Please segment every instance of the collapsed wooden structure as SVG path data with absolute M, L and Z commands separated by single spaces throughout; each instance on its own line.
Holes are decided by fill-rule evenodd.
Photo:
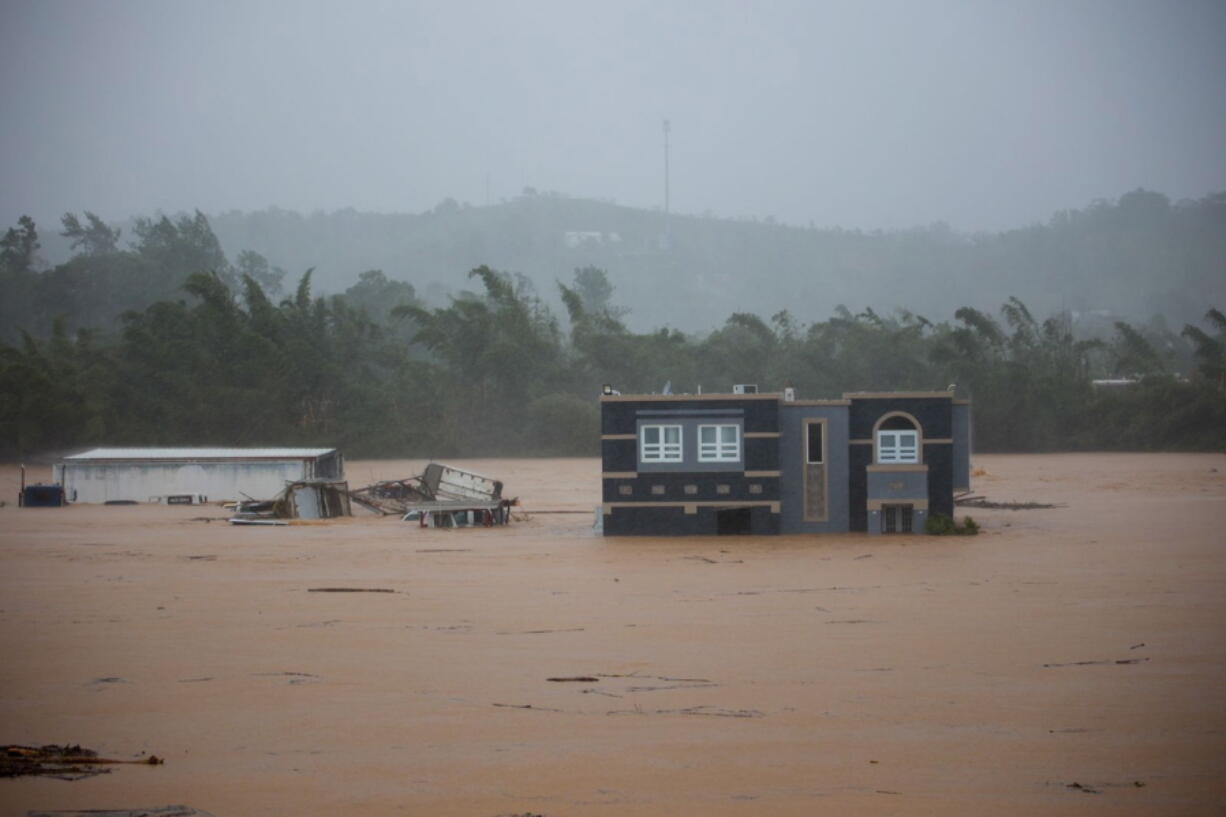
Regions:
M 252 500 L 236 503 L 234 516 L 229 521 L 234 524 L 257 524 L 271 520 L 303 519 L 312 520 L 351 516 L 350 492 L 346 481 L 330 480 L 298 480 L 288 482 L 275 498 L 268 500 Z
M 504 499 L 502 495 L 503 483 L 482 475 L 438 463 L 430 463 L 422 474 L 403 479 L 380 481 L 348 494 L 352 500 L 379 513 L 400 515 L 405 521 L 417 521 L 424 527 L 453 527 L 502 525 L 511 521 L 510 508 L 518 503 L 516 498 Z

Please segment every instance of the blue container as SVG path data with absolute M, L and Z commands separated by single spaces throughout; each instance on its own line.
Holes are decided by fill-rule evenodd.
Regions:
M 21 507 L 59 507 L 67 504 L 63 487 L 57 484 L 50 485 L 36 484 L 23 487 L 21 498 Z

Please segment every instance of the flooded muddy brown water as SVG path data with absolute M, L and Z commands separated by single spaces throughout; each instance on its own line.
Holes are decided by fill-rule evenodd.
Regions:
M 976 456 L 975 491 L 995 500 L 1058 503 L 1063 508 L 970 511 L 985 530 L 979 537 L 602 538 L 591 526 L 600 494 L 597 459 L 455 461 L 504 481 L 525 517 L 506 528 L 445 530 L 371 516 L 284 527 L 232 527 L 219 507 L 149 506 L 17 509 L 17 468 L 0 468 L 0 728 L 0 743 L 81 743 L 110 758 L 158 754 L 163 766 L 124 766 L 89 780 L 0 779 L 0 812 L 187 804 L 217 815 L 562 815 L 1221 814 L 1226 808 L 1226 455 L 1080 455 Z M 419 473 L 421 461 L 359 461 L 346 467 L 352 486 Z M 384 589 L 395 592 L 310 592 L 312 588 Z

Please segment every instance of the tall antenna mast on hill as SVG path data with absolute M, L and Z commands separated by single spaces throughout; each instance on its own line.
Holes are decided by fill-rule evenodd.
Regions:
M 661 243 L 663 249 L 671 249 L 670 195 L 670 169 L 669 165 L 670 159 L 670 120 L 666 119 L 663 122 L 664 148 L 664 232 Z

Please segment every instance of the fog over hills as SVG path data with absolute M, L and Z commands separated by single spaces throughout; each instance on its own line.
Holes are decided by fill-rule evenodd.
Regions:
M 1119 198 L 1053 214 L 1046 222 L 1001 232 L 959 233 L 943 223 L 909 230 L 875 231 L 805 228 L 763 221 L 674 214 L 532 191 L 493 206 L 472 206 L 448 200 L 420 214 L 379 214 L 346 210 L 305 214 L 277 208 L 251 212 L 228 211 L 208 218 L 226 256 L 234 263 L 244 251 L 255 251 L 284 271 L 287 289 L 311 268 L 316 292 L 346 291 L 364 271 L 378 269 L 390 279 L 410 283 L 424 302 L 444 306 L 449 296 L 471 286 L 466 272 L 482 264 L 524 277 L 562 315 L 556 282 L 569 283 L 576 269 L 593 266 L 604 270 L 615 289 L 612 301 L 627 309 L 626 323 L 638 332 L 666 326 L 685 331 L 709 331 L 735 311 L 769 316 L 786 309 L 801 322 L 827 319 L 839 306 L 889 313 L 904 309 L 935 321 L 947 320 L 960 305 L 993 311 L 1006 296 L 1017 296 L 1041 316 L 1067 311 L 1146 321 L 1159 314 L 1174 326 L 1201 318 L 1207 305 L 1226 303 L 1226 194 L 1175 203 L 1160 193 L 1135 190 Z M 44 262 L 61 264 L 69 255 L 67 242 L 45 225 L 41 230 Z M 132 224 L 124 223 L 121 244 L 132 240 Z
M 7 167 L 0 193 L 0 229 L 32 216 L 49 266 L 68 260 L 68 248 L 54 236 L 62 214 L 92 212 L 133 238 L 131 219 L 205 213 L 231 262 L 252 249 L 296 278 L 313 266 L 319 291 L 341 292 L 368 268 L 411 283 L 428 302 L 441 303 L 479 263 L 525 275 L 550 302 L 577 266 L 605 268 L 632 326 L 708 330 L 736 310 L 820 320 L 837 307 L 911 310 L 939 321 L 958 303 L 993 308 L 1014 294 L 1038 312 L 1108 310 L 1133 318 L 1195 319 L 1223 299 L 1218 191 L 1226 190 L 1226 5 L 1218 0 L 979 3 L 945 0 L 848 3 L 831 0 L 525 0 L 513 4 L 483 0 L 253 0 L 241 3 L 12 1 L 0 29 L 0 69 L 13 80 L 0 87 L 0 145 Z
M 10 0 L 0 30 L 0 68 L 10 80 L 0 90 L 0 146 L 6 159 L 0 225 L 27 213 L 46 228 L 65 211 L 91 210 L 111 222 L 149 213 L 260 211 L 272 205 L 304 213 L 348 208 L 370 213 L 423 212 L 449 197 L 485 206 L 518 196 L 527 187 L 653 209 L 666 207 L 663 122 L 671 121 L 670 210 L 832 228 L 900 230 L 944 220 L 958 231 L 998 231 L 1047 219 L 1052 212 L 1143 187 L 1179 200 L 1226 188 L 1226 94 L 1226 5 L 1216 0 L 1035 2 L 747 0 L 447 0 L 251 0 L 242 3 Z
M 557 301 L 556 281 L 569 282 L 578 267 L 604 268 L 615 289 L 613 301 L 629 309 L 627 323 L 640 331 L 665 326 L 691 331 L 715 328 L 732 312 L 752 312 L 766 317 L 785 309 L 802 322 L 827 318 L 838 305 L 886 312 L 904 308 L 935 321 L 951 318 L 953 310 L 965 304 L 992 311 L 1006 295 L 1017 295 L 1037 313 L 1104 310 L 1137 321 L 1161 314 L 1176 323 L 1200 319 L 1206 304 L 1226 303 L 1226 278 L 1220 264 L 1226 256 L 1226 195 L 1175 204 L 1159 193 L 1132 191 L 1121 198 L 1055 214 L 1048 222 L 999 233 L 960 234 L 941 224 L 905 231 L 869 232 L 793 227 L 774 223 L 672 214 L 534 192 L 488 208 L 464 206 L 449 201 L 418 215 L 389 215 L 343 211 L 305 215 L 279 209 L 214 215 L 210 221 L 229 258 L 252 249 L 287 271 L 291 281 L 310 267 L 321 290 L 344 291 L 363 270 L 380 269 L 390 278 L 410 282 L 425 301 L 442 304 L 446 294 L 468 286 L 466 271 L 483 264 L 528 277 L 547 301 Z

